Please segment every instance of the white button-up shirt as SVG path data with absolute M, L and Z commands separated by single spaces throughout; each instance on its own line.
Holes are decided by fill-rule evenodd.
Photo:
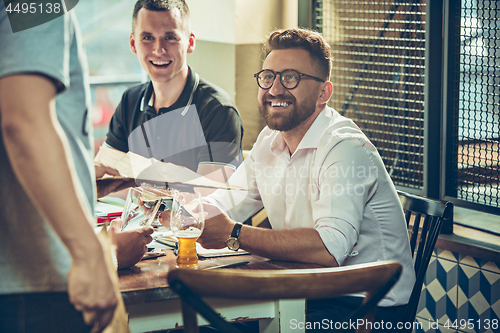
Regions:
M 318 232 L 326 248 L 341 266 L 385 260 L 396 260 L 404 266 L 401 278 L 379 305 L 386 306 L 407 304 L 415 278 L 404 214 L 395 188 L 376 149 L 353 121 L 340 115 L 334 110 L 327 107 L 320 113 L 303 138 L 292 156 L 279 131 L 271 130 L 267 127 L 263 129 L 245 161 L 234 173 L 229 182 L 250 189 L 246 192 L 219 190 L 212 194 L 209 200 L 213 200 L 235 220 L 244 221 L 264 206 L 273 229 L 313 228 Z

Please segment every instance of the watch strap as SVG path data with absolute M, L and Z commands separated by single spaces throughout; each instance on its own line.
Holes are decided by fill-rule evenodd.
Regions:
M 233 237 L 237 239 L 239 238 L 240 231 L 242 227 L 242 223 L 241 222 L 237 222 L 234 226 L 231 235 L 231 237 Z

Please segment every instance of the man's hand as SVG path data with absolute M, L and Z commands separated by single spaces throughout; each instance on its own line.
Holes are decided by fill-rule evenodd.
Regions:
M 224 248 L 226 245 L 226 240 L 230 235 L 234 226 L 235 222 L 228 217 L 219 207 L 211 204 L 204 203 L 203 206 L 206 218 L 205 223 L 205 227 L 202 234 L 198 240 L 198 241 L 204 248 L 213 249 Z
M 226 245 L 226 240 L 230 235 L 234 226 L 235 222 L 228 217 L 219 207 L 208 203 L 203 203 L 203 207 L 205 216 L 205 227 L 198 241 L 203 247 L 213 249 L 224 248 Z M 170 229 L 171 210 L 160 213 L 158 219 L 161 224 Z
M 94 162 L 95 171 L 97 182 L 96 180 L 98 198 L 104 197 L 110 193 L 119 191 L 129 187 L 136 186 L 135 181 L 133 180 L 109 179 L 100 179 L 105 175 L 118 176 L 122 175 L 115 169 L 104 165 L 98 162 Z
M 94 256 L 87 256 L 81 259 L 73 259 L 72 265 L 68 273 L 68 290 L 69 298 L 75 309 L 83 313 L 83 318 L 86 324 L 93 327 L 91 331 L 93 333 L 101 332 L 111 321 L 120 296 L 117 293 L 118 289 L 113 283 L 110 277 L 110 273 L 105 263 L 104 258 L 96 253 Z
M 118 269 L 122 269 L 130 267 L 134 265 L 141 260 L 143 256 L 147 251 L 147 246 L 152 240 L 151 235 L 154 231 L 152 227 L 146 227 L 129 231 L 121 231 L 122 219 L 116 219 L 111 222 L 109 230 L 109 236 L 112 243 L 116 248 L 116 255 L 118 263 Z

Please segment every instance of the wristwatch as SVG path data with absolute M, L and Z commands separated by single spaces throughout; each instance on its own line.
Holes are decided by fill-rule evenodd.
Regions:
M 226 241 L 226 243 L 227 247 L 231 250 L 236 251 L 239 249 L 241 244 L 239 238 L 240 231 L 242 226 L 242 222 L 237 222 L 233 228 L 232 232 L 230 236 Z

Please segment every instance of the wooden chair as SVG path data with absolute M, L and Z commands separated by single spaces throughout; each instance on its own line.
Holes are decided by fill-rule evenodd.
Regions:
M 404 322 L 414 322 L 419 301 L 423 282 L 429 262 L 444 220 L 451 217 L 453 206 L 451 202 L 436 201 L 399 191 L 398 192 L 405 214 L 406 223 L 408 228 L 412 215 L 414 218 L 410 241 L 410 245 L 414 263 L 416 279 L 404 317 Z M 399 331 L 402 332 L 411 332 L 411 329 Z M 420 235 L 418 242 L 418 246 L 416 249 L 418 235 Z
M 377 303 L 382 299 L 398 279 L 403 268 L 397 261 L 379 261 L 379 262 L 332 268 L 307 269 L 299 270 L 246 270 L 236 269 L 214 270 L 201 270 L 179 269 L 171 271 L 168 275 L 169 285 L 181 296 L 184 327 L 184 332 L 189 333 L 198 332 L 196 313 L 200 313 L 211 325 L 220 331 L 230 333 L 239 332 L 229 324 L 201 299 L 201 297 L 212 297 L 232 299 L 261 300 L 294 299 L 317 299 L 334 297 L 354 293 L 366 292 L 364 304 L 345 320 L 363 318 L 367 320 L 373 320 Z M 370 332 L 369 327 L 358 328 L 357 332 Z

